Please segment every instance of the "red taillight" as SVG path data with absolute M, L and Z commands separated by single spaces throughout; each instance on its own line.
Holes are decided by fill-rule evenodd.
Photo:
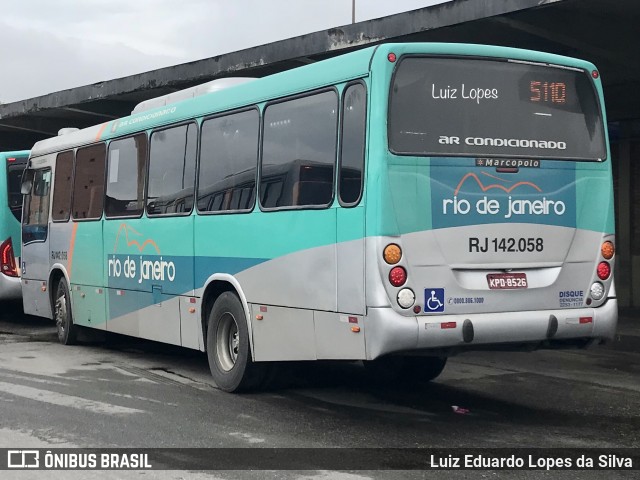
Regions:
M 407 279 L 407 275 L 406 270 L 402 267 L 394 267 L 389 274 L 389 280 L 392 285 L 396 287 L 400 287 L 405 283 Z
M 607 280 L 609 277 L 611 273 L 611 268 L 608 262 L 599 262 L 597 269 L 597 273 L 598 277 L 602 280 Z
M 395 54 L 393 53 L 389 53 L 387 58 L 389 62 L 393 63 L 395 62 L 397 58 Z
M 18 275 L 12 246 L 11 237 L 4 242 L 0 246 L 0 268 L 3 274 L 12 277 L 17 277 Z
M 16 158 L 12 157 L 8 157 L 10 158 L 7 158 L 7 162 L 11 163 L 16 161 Z
M 599 77 L 599 72 L 597 70 L 593 70 L 592 72 L 592 76 L 594 79 L 598 79 Z

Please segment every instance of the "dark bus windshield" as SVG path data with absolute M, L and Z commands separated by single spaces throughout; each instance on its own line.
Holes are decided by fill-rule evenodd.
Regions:
M 440 156 L 489 156 L 589 160 L 606 159 L 603 124 L 595 89 L 588 72 L 572 69 L 511 61 L 451 58 L 418 57 L 410 56 L 401 59 L 393 78 L 390 96 L 388 134 L 390 151 L 398 154 Z
M 23 200 L 21 192 L 21 177 L 26 166 L 27 158 L 17 158 L 7 163 L 7 192 L 9 207 L 12 213 L 19 222 L 21 218 L 22 202 Z

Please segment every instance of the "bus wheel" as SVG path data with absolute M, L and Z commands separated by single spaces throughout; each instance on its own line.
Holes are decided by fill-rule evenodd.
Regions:
M 208 361 L 213 378 L 217 386 L 221 389 L 228 392 L 247 390 L 257 387 L 262 379 L 262 366 L 254 364 L 251 359 L 248 331 L 244 310 L 238 297 L 233 292 L 224 292 L 218 298 L 214 304 L 209 315 L 207 333 L 207 351 Z
M 56 324 L 59 342 L 65 345 L 71 345 L 76 344 L 78 327 L 73 322 L 70 296 L 68 287 L 65 280 L 61 279 L 58 283 L 57 288 L 54 305 L 54 316 Z
M 438 377 L 444 369 L 447 361 L 447 357 L 416 356 L 386 356 L 370 361 L 365 361 L 364 366 L 371 377 L 376 381 L 380 381 L 386 384 L 411 381 L 430 381 Z
M 434 357 L 428 356 L 426 357 L 409 357 L 410 360 L 414 361 L 413 369 L 417 377 L 423 381 L 431 381 L 438 377 L 444 369 L 447 362 L 447 357 Z

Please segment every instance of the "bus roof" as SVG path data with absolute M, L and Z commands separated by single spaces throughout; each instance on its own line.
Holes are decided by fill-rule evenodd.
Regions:
M 5 158 L 20 157 L 28 156 L 31 152 L 28 150 L 22 150 L 18 151 L 12 151 L 0 152 L 0 158 L 5 159 Z
M 98 140 L 117 137 L 139 131 L 217 112 L 230 110 L 306 91 L 335 83 L 362 77 L 368 74 L 371 57 L 376 47 L 370 47 L 365 49 L 275 74 L 204 95 L 146 111 L 60 136 L 54 137 L 37 142 L 32 149 L 32 156 L 37 156 L 52 152 L 94 143 Z
M 33 157 L 81 146 L 179 122 L 206 115 L 240 108 L 338 83 L 345 82 L 368 75 L 374 55 L 379 48 L 378 56 L 387 58 L 387 53 L 393 50 L 400 54 L 407 52 L 472 56 L 490 56 L 498 58 L 509 58 L 571 66 L 584 69 L 593 68 L 592 64 L 577 59 L 541 52 L 498 46 L 466 44 L 432 43 L 390 43 L 366 48 L 265 77 L 193 98 L 147 110 L 77 131 L 37 142 L 30 153 Z

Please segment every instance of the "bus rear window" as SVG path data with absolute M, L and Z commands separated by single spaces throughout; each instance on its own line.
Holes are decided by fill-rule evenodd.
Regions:
M 23 199 L 21 192 L 21 178 L 26 165 L 27 157 L 19 158 L 7 163 L 7 188 L 9 208 L 16 219 L 20 222 L 21 218 L 22 203 Z
M 396 154 L 430 156 L 488 156 L 588 160 L 598 161 L 606 158 L 603 124 L 595 89 L 587 72 L 552 66 L 505 61 L 472 59 L 422 57 L 405 57 L 399 63 L 392 82 L 389 107 L 388 137 L 390 150 Z

